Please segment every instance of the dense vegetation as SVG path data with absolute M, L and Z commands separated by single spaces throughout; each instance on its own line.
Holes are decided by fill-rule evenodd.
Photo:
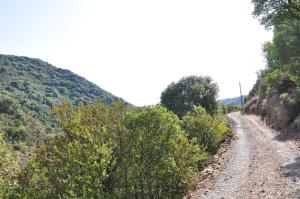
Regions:
M 0 198 L 4 198 L 8 195 L 18 186 L 17 181 L 17 177 L 20 171 L 20 167 L 17 161 L 17 153 L 13 152 L 9 145 L 5 143 L 2 137 L 0 135 Z
M 94 84 L 75 74 L 67 70 L 57 68 L 41 60 L 23 57 L 4 55 L 0 55 L 0 131 L 14 147 L 14 149 L 24 151 L 25 147 L 41 144 L 46 136 L 50 136 L 54 133 L 57 134 L 56 124 L 50 116 L 52 106 L 66 100 L 70 100 L 75 105 L 93 103 L 97 97 L 110 104 L 120 99 L 98 87 Z
M 268 28 L 273 27 L 274 36 L 272 41 L 264 44 L 263 50 L 267 64 L 266 69 L 258 73 L 258 80 L 249 94 L 250 98 L 258 94 L 259 90 L 269 93 L 273 92 L 282 93 L 286 92 L 290 89 L 300 87 L 300 9 L 300 1 L 286 1 L 276 0 L 272 1 L 266 0 L 252 0 L 255 8 L 253 13 L 267 29 Z
M 300 129 L 300 42 L 300 1 L 292 0 L 287 1 L 275 0 L 251 0 L 254 4 L 254 14 L 267 29 L 272 27 L 274 35 L 272 41 L 265 43 L 263 49 L 266 62 L 266 68 L 258 72 L 258 78 L 253 88 L 249 93 L 245 108 L 245 112 L 258 114 L 272 127 L 281 132 L 281 136 L 290 138 L 299 133 Z
M 190 77 L 185 77 L 179 80 L 177 83 L 173 82 L 165 89 L 161 95 L 161 104 L 178 115 L 180 117 L 184 116 L 188 112 L 193 110 L 193 105 L 201 106 L 207 110 L 210 114 L 214 114 L 218 109 L 217 100 L 216 100 L 218 92 L 218 88 L 217 84 L 213 82 L 212 78 L 205 76 L 206 77 L 198 76 L 188 76 Z
M 44 123 L 49 123 L 48 113 L 52 106 L 66 100 L 71 100 L 72 103 L 76 105 L 83 103 L 93 103 L 97 98 L 101 98 L 104 101 L 109 104 L 119 99 L 111 94 L 103 90 L 94 84 L 68 70 L 60 69 L 40 60 L 24 57 L 4 55 L 0 55 L 0 88 L 1 86 L 0 94 L 4 96 L 8 96 L 14 99 L 25 109 L 31 113 Z
M 286 21 L 293 20 L 300 20 L 300 2 L 297 0 L 252 0 L 253 5 L 254 3 L 254 8 L 253 15 L 258 18 L 262 25 L 263 25 L 267 28 L 269 28 L 272 26 L 285 23 Z
M 228 130 L 225 124 L 224 118 L 222 115 L 214 116 L 209 115 L 204 108 L 200 107 L 194 106 L 194 110 L 188 113 L 183 117 L 182 121 L 182 125 L 183 129 L 187 132 L 189 139 L 196 139 L 198 145 L 205 147 L 208 152 L 212 154 L 216 152 L 218 148 L 220 143 L 223 139 Z
M 195 177 L 197 169 L 197 163 L 205 157 L 205 152 L 198 146 L 190 142 L 180 128 L 178 117 L 160 106 L 149 107 L 126 112 L 124 107 L 120 102 L 110 106 L 98 101 L 95 105 L 82 105 L 74 109 L 70 104 L 66 104 L 56 109 L 56 113 L 60 120 L 60 124 L 65 132 L 65 136 L 58 136 L 48 141 L 46 145 L 38 150 L 36 156 L 29 163 L 25 171 L 20 177 L 20 184 L 14 196 L 21 198 L 50 198 L 54 195 L 60 198 L 169 198 L 181 195 L 186 189 L 189 182 Z
M 184 116 L 182 122 L 178 119 L 177 115 L 158 105 L 141 108 L 126 110 L 123 104 L 119 102 L 109 106 L 99 101 L 94 105 L 81 105 L 75 109 L 68 102 L 55 109 L 55 114 L 59 119 L 64 135 L 54 137 L 47 140 L 46 145 L 37 149 L 35 157 L 31 159 L 23 172 L 19 176 L 18 186 L 10 196 L 18 198 L 50 198 L 54 195 L 60 198 L 181 198 L 189 186 L 195 179 L 197 172 L 206 156 L 215 152 L 228 130 L 221 115 L 214 117 L 206 113 L 205 109 L 196 106 L 194 111 Z
M 15 150 L 20 151 L 24 153 L 30 149 L 27 149 L 34 145 L 38 145 L 42 143 L 43 139 L 49 135 L 51 135 L 52 129 L 45 127 L 39 120 L 29 113 L 25 111 L 18 102 L 14 99 L 10 97 L 5 96 L 1 95 L 0 98 L 0 136 L 3 136 L 7 142 L 9 142 Z
M 188 95 L 181 96 L 181 101 L 176 102 L 177 107 L 185 112 L 177 112 L 160 105 L 127 109 L 128 104 L 115 98 L 106 98 L 93 101 L 97 94 L 90 93 L 90 89 L 97 89 L 92 83 L 83 90 L 73 90 L 72 82 L 78 86 L 77 80 L 88 82 L 69 72 L 62 72 L 70 75 L 72 79 L 63 76 L 65 81 L 69 81 L 71 87 L 66 87 L 64 94 L 59 92 L 58 87 L 62 87 L 60 81 L 61 69 L 57 69 L 43 62 L 34 60 L 44 65 L 40 69 L 30 70 L 26 66 L 32 59 L 20 57 L 4 56 L 2 65 L 5 81 L 1 81 L 2 94 L 0 100 L 0 130 L 4 136 L 0 138 L 0 151 L 1 155 L 0 172 L 0 197 L 19 198 L 181 198 L 195 180 L 198 172 L 203 166 L 203 161 L 210 155 L 215 154 L 227 131 L 224 110 L 216 105 L 217 87 L 209 77 L 188 77 L 184 80 L 198 80 L 185 86 Z M 37 75 L 43 76 L 43 80 L 37 79 Z M 52 81 L 51 87 L 44 82 Z M 28 104 L 36 103 L 35 109 Z M 45 73 L 52 76 L 47 80 Z M 194 96 L 197 91 L 201 91 L 200 95 Z M 82 95 L 74 98 L 75 93 Z M 72 99 L 68 102 L 63 102 L 65 99 Z M 54 90 L 57 95 L 50 95 Z M 79 103 L 77 99 L 85 99 Z M 187 100 L 189 103 L 188 110 L 186 104 Z M 51 92 L 46 88 L 52 88 Z M 52 105 L 52 113 L 49 112 Z M 47 100 L 52 103 L 47 104 Z

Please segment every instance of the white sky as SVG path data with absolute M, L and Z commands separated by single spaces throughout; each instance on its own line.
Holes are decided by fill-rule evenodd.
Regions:
M 28 56 L 42 59 L 58 67 L 69 69 L 95 83 L 104 89 L 136 105 L 146 105 L 158 103 L 162 91 L 173 81 L 178 81 L 181 77 L 191 75 L 209 75 L 219 84 L 220 90 L 219 98 L 235 97 L 239 95 L 238 81 L 242 81 L 243 93 L 247 94 L 256 80 L 255 72 L 264 67 L 261 45 L 272 37 L 272 33 L 265 30 L 251 14 L 252 10 L 251 0 L 216 0 L 212 1 L 196 0 L 185 1 L 181 0 L 96 0 L 0 0 L 0 53 Z

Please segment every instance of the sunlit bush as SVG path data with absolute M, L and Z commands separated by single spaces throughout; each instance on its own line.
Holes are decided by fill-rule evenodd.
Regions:
M 0 135 L 0 198 L 4 198 L 11 193 L 11 191 L 15 189 L 17 185 L 17 174 L 18 176 L 20 170 L 19 166 L 17 162 L 17 158 L 16 154 L 13 153 L 8 146 L 4 141 Z
M 206 147 L 207 151 L 211 153 L 215 153 L 218 148 L 219 145 L 224 138 L 225 134 L 228 132 L 228 128 L 226 126 L 223 118 L 221 117 L 214 117 L 208 114 L 207 113 L 204 108 L 194 106 L 194 110 L 193 111 L 188 113 L 183 117 L 182 121 L 182 125 L 183 129 L 187 132 L 189 138 L 191 139 L 196 138 L 197 142 L 198 145 L 202 145 Z
M 176 115 L 161 107 L 151 107 L 130 111 L 126 111 L 123 104 L 117 103 L 112 106 L 107 105 L 98 101 L 95 105 L 82 105 L 75 109 L 68 103 L 54 110 L 64 134 L 53 138 L 47 141 L 46 145 L 37 150 L 37 156 L 33 158 L 19 178 L 19 187 L 15 190 L 14 197 L 25 198 L 50 198 L 54 196 L 58 198 L 180 198 L 196 175 L 198 162 L 207 156 L 200 147 L 190 142 L 180 127 L 179 120 Z

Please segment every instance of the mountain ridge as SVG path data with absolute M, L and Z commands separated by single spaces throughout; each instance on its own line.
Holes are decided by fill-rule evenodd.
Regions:
M 237 104 L 241 104 L 241 98 L 239 95 L 238 97 L 228 98 L 218 100 L 218 103 L 222 105 Z M 242 98 L 243 102 L 245 99 L 246 95 L 243 95 Z
M 124 102 L 127 107 L 132 107 L 133 105 L 103 89 L 81 76 L 76 74 L 69 70 L 56 67 L 39 59 L 22 56 L 6 55 L 0 54 L 0 134 L 4 134 L 4 137 L 18 148 L 26 142 L 28 146 L 34 143 L 40 143 L 44 137 L 53 132 L 58 132 L 55 121 L 51 117 L 52 107 L 60 104 L 65 101 L 69 101 L 74 105 L 93 103 L 98 99 L 100 99 L 110 105 L 115 101 L 120 100 Z

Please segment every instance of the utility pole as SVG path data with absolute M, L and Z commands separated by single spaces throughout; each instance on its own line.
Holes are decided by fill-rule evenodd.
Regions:
M 239 81 L 240 93 L 241 99 L 239 100 L 241 100 L 242 112 L 244 110 L 243 101 L 242 91 L 241 87 L 241 83 Z

